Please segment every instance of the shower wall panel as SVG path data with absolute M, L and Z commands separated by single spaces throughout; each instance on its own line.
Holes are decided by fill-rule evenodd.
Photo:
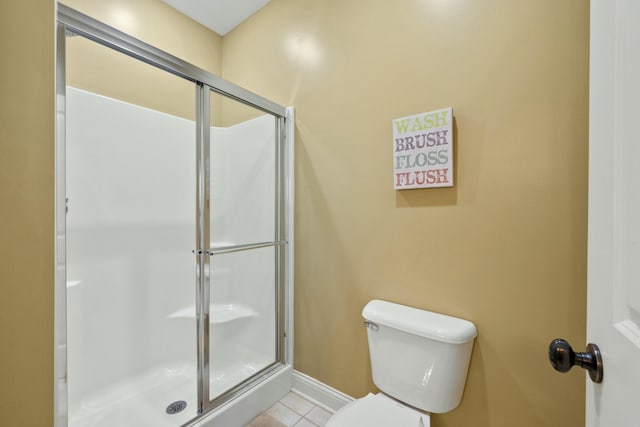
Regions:
M 195 217 L 195 127 L 194 122 L 68 87 L 67 96 L 67 298 L 69 419 L 71 426 L 129 425 L 138 421 L 131 414 L 137 414 L 150 421 L 155 415 L 159 426 L 167 416 L 164 407 L 176 400 L 188 401 L 188 408 L 181 417 L 183 422 L 196 415 L 196 332 L 194 322 L 181 322 L 168 316 L 180 307 L 193 305 L 195 301 L 194 243 Z M 152 407 L 152 411 L 139 411 L 145 407 Z M 178 420 L 167 420 L 171 426 Z

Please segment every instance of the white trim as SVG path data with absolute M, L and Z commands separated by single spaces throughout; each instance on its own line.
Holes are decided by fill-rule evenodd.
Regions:
M 294 206 L 295 174 L 294 163 L 295 143 L 294 139 L 295 131 L 295 108 L 292 106 L 286 108 L 285 173 L 285 232 L 288 243 L 286 247 L 286 263 L 285 300 L 287 315 L 285 322 L 285 329 L 287 336 L 285 343 L 285 355 L 287 364 L 293 366 L 294 362 Z
M 66 102 L 65 41 L 65 27 L 57 23 L 55 39 L 56 58 L 55 71 L 55 166 L 54 181 L 55 191 L 54 204 L 55 208 L 54 213 L 55 230 L 54 243 L 54 358 L 53 423 L 54 427 L 66 427 L 68 423 L 67 386 L 67 322 L 66 303 L 67 299 L 66 252 L 66 150 L 65 140 L 66 136 Z M 55 5 L 56 11 L 58 6 L 57 1 Z
M 356 399 L 331 387 L 303 373 L 294 370 L 292 382 L 292 391 L 309 401 L 329 411 L 334 413 Z

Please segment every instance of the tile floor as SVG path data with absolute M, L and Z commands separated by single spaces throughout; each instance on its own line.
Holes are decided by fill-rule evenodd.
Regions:
M 306 400 L 295 393 L 291 392 L 270 408 L 249 423 L 244 427 L 324 427 L 332 413 Z

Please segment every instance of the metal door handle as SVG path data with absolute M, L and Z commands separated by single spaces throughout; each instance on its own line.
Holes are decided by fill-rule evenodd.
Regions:
M 595 383 L 601 383 L 603 376 L 603 365 L 601 353 L 597 345 L 590 343 L 588 344 L 585 352 L 575 353 L 568 342 L 563 339 L 557 338 L 550 343 L 548 356 L 551 364 L 554 369 L 560 372 L 567 372 L 575 365 L 587 370 L 591 379 Z

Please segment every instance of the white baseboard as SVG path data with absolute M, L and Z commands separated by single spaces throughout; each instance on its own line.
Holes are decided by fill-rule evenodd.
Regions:
M 300 395 L 307 400 L 334 413 L 341 408 L 356 399 L 331 387 L 303 373 L 294 370 L 292 381 L 292 392 Z

